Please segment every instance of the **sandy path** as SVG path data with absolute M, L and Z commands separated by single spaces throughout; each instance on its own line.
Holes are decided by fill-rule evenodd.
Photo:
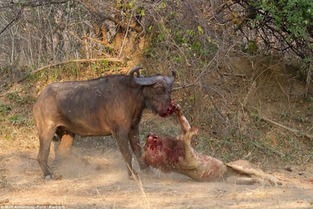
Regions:
M 80 161 L 70 161 L 53 168 L 56 172 L 63 175 L 63 180 L 44 180 L 39 167 L 35 159 L 37 151 L 33 150 L 18 151 L 14 150 L 0 151 L 0 208 L 13 208 L 13 206 L 26 206 L 36 208 L 52 208 L 52 205 L 62 205 L 66 208 L 174 208 L 281 208 L 313 208 L 313 164 L 308 165 L 299 175 L 298 171 L 289 172 L 282 170 L 273 173 L 283 181 L 283 186 L 277 188 L 266 185 L 239 185 L 222 182 L 202 183 L 193 181 L 183 176 L 176 174 L 163 174 L 155 170 L 145 173 L 141 173 L 141 181 L 129 180 L 120 153 L 114 149 L 104 149 L 83 154 L 90 164 L 86 165 Z

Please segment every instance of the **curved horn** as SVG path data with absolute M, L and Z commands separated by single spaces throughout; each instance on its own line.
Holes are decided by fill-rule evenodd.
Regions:
M 129 72 L 129 74 L 132 78 L 133 77 L 135 72 L 137 74 L 137 78 L 141 77 L 140 76 L 140 71 L 139 70 L 144 68 L 142 66 L 138 66 L 134 68 Z
M 144 86 L 148 85 L 152 85 L 156 83 L 157 82 L 165 82 L 171 85 L 173 82 L 174 78 L 172 76 L 171 78 L 164 76 L 159 75 L 157 76 L 150 77 L 144 78 L 135 78 L 135 82 L 140 85 L 144 85 Z
M 156 78 L 158 77 L 148 77 L 146 78 L 135 78 L 135 82 L 140 85 L 146 86 L 147 85 L 152 85 L 156 83 L 159 79 Z

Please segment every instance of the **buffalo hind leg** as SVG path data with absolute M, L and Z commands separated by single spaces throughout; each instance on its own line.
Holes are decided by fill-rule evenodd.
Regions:
M 47 134 L 40 133 L 39 136 L 40 145 L 39 152 L 37 156 L 37 160 L 43 172 L 45 179 L 48 175 L 52 180 L 53 176 L 53 173 L 51 169 L 48 165 L 48 159 L 50 151 L 50 147 L 53 136 L 55 131 L 52 129 L 45 133 Z

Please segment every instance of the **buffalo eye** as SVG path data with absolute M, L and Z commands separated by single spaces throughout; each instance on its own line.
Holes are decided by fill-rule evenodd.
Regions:
M 165 93 L 165 88 L 163 86 L 161 87 L 162 86 L 156 88 L 156 94 L 160 95 Z

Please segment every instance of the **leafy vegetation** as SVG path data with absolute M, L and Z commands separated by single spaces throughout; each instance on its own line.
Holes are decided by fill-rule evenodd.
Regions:
M 250 41 L 259 42 L 256 44 L 264 44 L 264 49 L 272 49 L 284 52 L 290 51 L 303 59 L 312 57 L 312 53 L 313 23 L 312 24 L 313 16 L 313 2 L 309 0 L 294 0 L 290 1 L 286 0 L 281 0 L 277 1 L 271 0 L 256 1 L 244 0 L 242 1 L 233 1 L 227 4 L 227 10 L 231 11 L 233 20 L 237 26 L 236 30 L 240 30 L 245 37 Z M 252 31 L 256 34 L 254 35 L 250 36 Z
M 228 1 L 224 7 L 227 13 L 230 12 L 230 19 L 236 25 L 235 30 L 240 32 L 245 38 L 247 42 L 246 48 L 248 53 L 252 54 L 259 50 L 262 52 L 278 52 L 284 55 L 287 59 L 294 58 L 300 58 L 300 73 L 304 72 L 307 86 L 311 85 L 313 66 L 312 68 L 313 46 L 313 2 L 310 0 L 281 0 L 277 1 L 273 0 L 254 1 L 248 0 L 241 0 L 239 1 Z

